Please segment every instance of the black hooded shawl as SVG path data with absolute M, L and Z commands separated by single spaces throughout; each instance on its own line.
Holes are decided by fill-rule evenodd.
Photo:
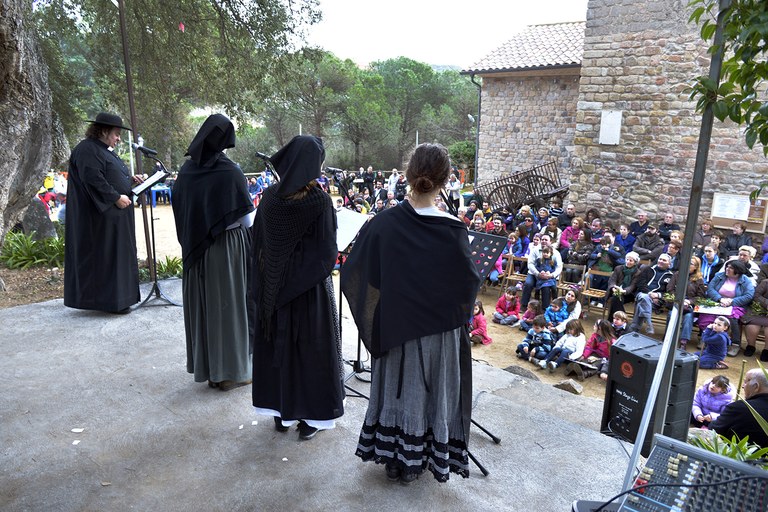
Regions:
M 226 157 L 221 151 L 235 146 L 235 128 L 226 116 L 215 114 L 207 118 L 190 145 L 187 154 L 190 158 L 182 167 L 173 188 L 173 207 L 178 239 L 181 245 L 184 266 L 189 269 L 213 243 L 216 237 L 225 231 L 227 227 L 254 209 L 247 188 L 245 178 L 239 166 Z
M 325 153 L 322 140 L 313 136 L 297 136 L 270 158 L 280 179 L 279 183 L 266 189 L 259 204 L 252 232 L 253 271 L 255 298 L 260 326 L 265 339 L 269 339 L 271 321 L 274 311 L 300 294 L 318 284 L 330 274 L 336 253 L 335 244 L 336 219 L 330 196 L 317 187 L 311 187 L 306 195 L 300 199 L 289 197 L 320 176 Z M 312 241 L 321 242 L 333 239 L 333 244 L 322 245 L 331 248 L 330 256 L 325 254 L 330 249 L 323 249 L 319 264 L 330 260 L 330 265 L 320 264 L 311 265 L 287 287 L 286 282 L 286 269 L 300 241 L 311 234 Z
M 445 332 L 467 324 L 471 315 L 480 277 L 472 261 L 466 227 L 460 220 L 446 217 L 419 215 L 407 201 L 377 215 L 363 227 L 341 273 L 341 288 L 348 302 L 363 342 L 374 357 L 380 357 L 390 349 L 416 338 Z

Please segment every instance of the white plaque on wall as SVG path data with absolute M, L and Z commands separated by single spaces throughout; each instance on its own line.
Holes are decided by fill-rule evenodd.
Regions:
M 742 195 L 719 193 L 714 193 L 713 197 L 712 214 L 713 217 L 746 221 L 748 219 L 751 203 L 748 195 Z
M 603 110 L 601 114 L 601 119 L 599 137 L 599 143 L 605 145 L 618 145 L 620 142 L 621 124 L 623 111 L 617 110 Z

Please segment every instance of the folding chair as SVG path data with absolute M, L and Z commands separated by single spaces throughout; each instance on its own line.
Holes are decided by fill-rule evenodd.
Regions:
M 591 301 L 596 300 L 604 300 L 607 295 L 607 291 L 605 290 L 594 288 L 592 286 L 592 279 L 596 276 L 603 276 L 607 278 L 611 276 L 612 272 L 606 272 L 591 268 L 585 276 L 584 283 L 584 288 L 581 296 L 586 298 L 585 308 L 589 314 L 592 308 Z M 605 306 L 601 308 L 601 318 L 605 318 L 606 307 Z
M 519 282 L 525 282 L 528 274 L 516 271 L 515 267 L 515 263 L 519 263 L 521 267 L 523 263 L 527 263 L 527 257 L 517 257 L 513 256 L 508 259 L 503 279 L 501 281 L 501 288 L 499 296 L 500 298 L 508 286 L 516 284 Z
M 564 295 L 569 291 L 577 287 L 583 278 L 586 269 L 586 265 L 564 264 L 558 280 L 557 288 L 558 292 Z M 568 278 L 566 270 L 571 270 L 575 272 L 571 273 L 576 277 Z

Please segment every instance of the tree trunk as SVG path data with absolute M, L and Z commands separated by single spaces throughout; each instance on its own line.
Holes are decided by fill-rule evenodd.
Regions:
M 0 245 L 4 239 L 6 232 L 18 222 L 42 183 L 45 175 L 51 167 L 54 138 L 61 133 L 60 126 L 53 120 L 47 68 L 36 40 L 32 25 L 28 22 L 31 3 L 25 0 L 0 0 L 0 133 L 5 134 L 0 140 Z M 58 153 L 69 152 L 65 142 L 56 140 Z

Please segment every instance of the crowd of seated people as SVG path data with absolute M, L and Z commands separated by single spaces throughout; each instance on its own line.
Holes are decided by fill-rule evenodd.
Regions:
M 517 210 L 506 207 L 494 212 L 487 202 L 474 200 L 458 208 L 458 216 L 470 231 L 487 233 L 507 238 L 507 243 L 488 278 L 492 284 L 500 284 L 512 263 L 515 272 L 528 275 L 515 290 L 521 318 L 503 325 L 520 325 L 530 303 L 534 302 L 543 314 L 557 297 L 560 273 L 568 283 L 576 283 L 564 304 L 570 319 L 579 319 L 581 315 L 580 287 L 584 285 L 585 273 L 592 269 L 608 273 L 610 277 L 593 276 L 589 286 L 607 291 L 605 299 L 594 301 L 591 306 L 606 307 L 609 319 L 615 314 L 624 315 L 625 307 L 634 301 L 634 314 L 627 328 L 653 334 L 653 316 L 667 313 L 671 306 L 670 296 L 674 294 L 684 240 L 683 227 L 672 213 L 665 213 L 656 221 L 643 211 L 620 224 L 605 220 L 597 208 L 578 209 L 573 203 L 564 204 L 555 196 L 547 207 L 535 208 L 525 205 Z M 714 228 L 712 220 L 702 220 L 694 236 L 694 255 L 690 262 L 681 340 L 685 348 L 697 327 L 700 335 L 714 320 L 693 311 L 696 305 L 707 300 L 729 309 L 729 355 L 736 355 L 745 336 L 744 355 L 755 355 L 759 336 L 768 334 L 768 236 L 765 240 L 759 257 L 744 223 L 734 222 L 730 233 L 726 234 Z M 362 168 L 360 174 L 341 178 L 348 187 L 341 205 L 359 212 L 374 215 L 399 204 L 407 194 L 404 176 L 395 170 L 387 177 Z M 555 327 L 548 326 L 556 341 L 565 331 L 566 321 Z M 768 362 L 768 348 L 764 344 L 758 358 Z M 448 207 L 438 195 L 436 205 L 446 212 Z M 455 194 L 446 194 L 455 210 Z M 334 183 L 340 180 L 334 173 Z
M 607 307 L 609 318 L 618 312 L 624 313 L 626 304 L 635 303 L 634 315 L 628 329 L 654 334 L 653 315 L 667 314 L 672 305 L 681 259 L 684 237 L 683 228 L 672 213 L 665 213 L 657 223 L 644 211 L 638 212 L 635 219 L 619 224 L 604 221 L 596 208 L 590 208 L 581 216 L 573 203 L 563 205 L 556 199 L 546 208 L 533 209 L 526 204 L 517 211 L 505 208 L 493 213 L 485 203 L 473 201 L 459 214 L 471 230 L 507 236 L 508 242 L 496 267 L 494 281 L 499 282 L 513 257 L 527 257 L 526 265 L 516 262 L 515 272 L 528 272 L 519 299 L 521 311 L 526 311 L 533 298 L 545 311 L 558 293 L 557 284 L 560 273 L 568 283 L 582 281 L 573 291 L 577 295 L 585 277 L 577 274 L 594 269 L 610 273 L 610 277 L 592 276 L 589 287 L 606 290 L 606 299 L 593 301 L 592 306 Z M 694 237 L 694 254 L 690 262 L 681 343 L 684 348 L 689 342 L 697 325 L 700 335 L 714 320 L 693 310 L 698 304 L 723 306 L 728 313 L 729 355 L 736 356 L 742 344 L 742 330 L 746 333 L 745 356 L 754 356 L 759 333 L 768 334 L 768 281 L 760 287 L 768 275 L 768 242 L 767 236 L 760 259 L 743 222 L 734 222 L 729 235 L 714 229 L 712 220 L 703 220 Z M 768 346 L 764 346 L 758 358 L 768 362 Z

